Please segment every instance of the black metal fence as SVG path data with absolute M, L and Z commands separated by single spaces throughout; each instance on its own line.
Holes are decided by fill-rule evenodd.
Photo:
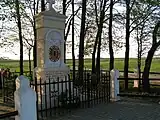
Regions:
M 18 111 L 13 111 L 12 108 L 13 110 L 15 105 L 14 100 L 14 93 L 16 89 L 16 84 L 15 82 L 16 78 L 21 74 L 18 72 L 10 72 L 9 74 L 9 72 L 6 74 L 1 74 L 0 79 L 1 83 L 0 96 L 0 103 L 1 111 L 4 107 L 5 109 L 7 108 L 7 110 L 4 110 L 6 111 L 1 113 L 0 114 L 0 119 L 6 120 L 13 119 L 14 119 L 17 114 L 18 116 Z M 23 74 L 27 76 L 29 75 L 28 72 L 26 72 Z
M 0 115 L 0 119 L 4 119 L 3 120 L 7 119 L 8 120 L 12 118 L 13 120 L 17 114 L 18 116 L 18 111 L 14 111 L 12 112 L 1 114 Z
M 7 75 L 2 75 L 1 74 L 0 79 L 2 83 L 2 86 L 0 90 L 0 98 L 4 100 L 2 101 L 5 103 L 11 104 L 14 104 L 14 93 L 16 89 L 16 85 L 15 82 L 16 78 L 21 74 L 18 72 L 11 72 Z M 28 70 L 27 72 L 24 72 L 24 75 L 30 77 L 29 74 Z
M 51 76 L 47 78 L 43 79 L 39 79 L 39 81 L 36 77 L 34 81 L 31 76 L 30 80 L 32 81 L 30 83 L 32 88 L 36 90 L 37 96 L 37 103 L 38 117 L 41 118 L 45 118 L 48 116 L 55 116 L 66 113 L 70 112 L 72 109 L 83 108 L 93 107 L 98 104 L 103 103 L 109 102 L 110 98 L 110 72 L 108 71 L 101 71 L 100 77 L 98 79 L 97 76 L 92 76 L 90 70 L 85 70 L 84 73 L 83 84 L 79 85 L 77 81 L 79 80 L 78 77 L 78 71 L 75 71 L 76 75 L 74 81 L 73 78 L 73 71 L 71 71 L 69 75 L 64 77 L 59 77 Z M 13 72 L 7 77 L 3 77 L 2 75 L 2 79 L 3 85 L 1 90 L 0 96 L 4 103 L 11 104 L 12 104 L 14 108 L 14 92 L 16 89 L 15 81 L 18 76 L 20 75 L 19 72 Z M 12 114 L 12 112 L 10 112 L 3 115 L 0 115 L 1 117 L 6 115 L 10 116 L 9 114 L 13 115 Z M 28 76 L 29 74 L 27 71 L 24 75 Z
M 95 83 L 92 76 L 91 75 L 88 70 L 88 72 L 83 74 L 85 74 L 83 85 L 78 85 L 73 82 L 76 80 L 71 79 L 72 77 L 71 75 L 59 77 L 51 76 L 47 78 L 45 78 L 45 80 L 35 78 L 35 79 L 36 80 L 31 83 L 31 87 L 34 88 L 37 93 L 37 97 L 38 99 L 37 103 L 38 115 L 39 117 L 44 118 L 48 116 L 55 116 L 69 112 L 73 109 L 81 108 L 85 108 L 92 107 L 98 104 L 103 103 L 109 102 L 110 98 L 110 76 L 109 72 L 106 71 L 100 74 L 100 81 Z
M 15 81 L 16 77 L 11 77 L 11 76 L 7 78 L 5 77 L 3 77 L 3 85 L 2 92 L 3 102 L 6 103 L 14 104 L 14 92 L 16 89 Z

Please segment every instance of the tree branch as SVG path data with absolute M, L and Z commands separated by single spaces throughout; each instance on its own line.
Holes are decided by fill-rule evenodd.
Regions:
M 131 3 L 130 11 L 131 11 L 133 7 L 135 2 L 137 1 L 135 0 L 134 0 L 132 4 Z
M 67 40 L 67 38 L 69 34 L 72 21 L 73 20 L 70 20 L 67 31 L 64 38 L 65 40 L 66 42 Z
M 70 15 L 70 16 L 65 24 L 66 27 L 68 23 L 69 24 L 72 19 L 73 15 L 74 14 Z M 75 11 L 74 16 L 76 16 L 81 7 L 80 5 L 79 8 Z
M 150 16 L 153 12 L 154 11 L 158 8 L 154 8 L 149 14 L 145 16 L 143 20 L 140 22 L 130 30 L 130 33 L 141 24 L 149 17 L 147 16 Z
M 156 44 L 157 42 L 157 34 L 160 27 L 160 21 L 158 21 L 158 22 L 154 28 L 153 33 L 153 40 L 152 45 Z M 159 41 L 160 43 L 160 40 Z
M 70 0 L 66 3 L 66 7 L 65 9 L 67 12 L 67 10 L 70 5 L 72 0 Z
M 95 4 L 94 2 L 95 8 L 95 13 L 96 21 L 97 27 L 99 23 L 98 20 L 98 15 L 97 10 L 97 6 L 96 1 L 98 0 L 95 0 Z

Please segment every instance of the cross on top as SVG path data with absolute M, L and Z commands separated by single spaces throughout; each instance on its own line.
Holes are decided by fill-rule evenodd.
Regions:
M 47 0 L 47 3 L 49 3 L 49 10 L 53 9 L 52 6 L 54 3 L 55 5 L 55 0 Z

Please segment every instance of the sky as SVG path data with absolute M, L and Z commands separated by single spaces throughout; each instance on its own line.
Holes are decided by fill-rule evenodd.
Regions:
M 4 49 L 6 48 L 0 48 L 1 54 L 0 52 L 0 57 L 6 57 L 10 59 L 19 60 L 19 48 L 20 50 L 19 45 L 18 43 L 13 47 L 15 48 Z M 136 58 L 137 56 L 136 47 L 136 43 L 133 41 L 131 41 L 132 46 L 131 44 L 130 49 L 130 58 Z M 123 49 L 121 50 L 116 51 L 115 56 L 115 58 L 124 58 L 125 54 L 125 48 L 121 48 Z M 101 54 L 101 58 L 109 58 L 109 56 L 108 51 L 102 51 Z M 72 58 L 72 54 L 70 53 L 71 52 L 67 53 L 67 59 L 71 59 Z M 24 54 L 24 59 L 26 60 L 28 59 L 28 55 L 26 54 Z M 76 56 L 78 55 L 78 50 L 75 50 Z M 90 57 L 89 58 L 92 56 L 86 56 L 87 58 Z M 32 59 L 32 56 L 31 57 Z
M 1 48 L 0 49 L 0 57 L 6 57 L 10 59 L 18 60 L 19 58 L 19 43 L 17 43 L 13 46 L 15 47 L 7 48 L 9 47 Z M 137 45 L 135 41 L 131 38 L 130 41 L 130 58 L 136 58 L 137 56 Z M 124 58 L 125 56 L 125 48 L 123 47 L 122 49 L 115 52 L 114 57 L 117 58 Z M 101 54 L 101 58 L 109 58 L 109 56 L 108 51 L 102 51 Z M 66 54 L 67 59 L 71 59 L 72 57 L 72 56 L 71 52 L 70 52 Z M 26 52 L 24 52 L 24 59 L 27 60 L 28 58 L 28 54 L 27 56 Z M 79 49 L 75 50 L 75 53 L 77 57 L 78 55 L 78 50 Z M 71 39 L 71 35 L 70 35 L 68 39 Z M 2 23 L 0 20 L 0 27 Z M 92 56 L 86 56 L 90 58 Z M 125 41 L 125 36 L 124 39 L 123 41 Z M 33 58 L 32 56 L 34 55 L 32 55 L 31 58 Z M 125 35 L 125 30 L 124 33 Z M 0 34 L 1 36 L 1 32 Z M 70 49 L 69 51 L 71 51 Z

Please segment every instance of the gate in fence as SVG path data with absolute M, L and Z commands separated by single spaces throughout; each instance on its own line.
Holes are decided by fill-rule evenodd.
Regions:
M 3 84 L 2 91 L 1 90 L 2 94 L 3 102 L 6 103 L 14 104 L 14 92 L 16 89 L 15 81 L 16 77 L 17 76 L 11 76 L 7 77 L 2 77 Z
M 81 108 L 85 108 L 92 107 L 98 104 L 103 103 L 109 102 L 110 98 L 110 73 L 105 71 L 106 72 L 101 72 L 101 74 L 98 81 L 97 78 L 95 83 L 95 81 L 89 72 L 85 73 L 84 72 L 84 77 L 83 84 L 79 85 L 74 82 L 76 81 L 70 78 L 74 78 L 73 77 L 69 75 L 69 76 L 62 80 L 59 77 L 55 78 L 50 77 L 47 81 L 46 79 L 45 82 L 40 79 L 38 81 L 35 77 L 35 81 L 31 83 L 31 87 L 33 87 L 37 93 L 37 99 L 38 97 L 37 106 L 39 117 L 43 118 L 45 117 L 52 116 L 56 116 L 63 113 L 69 112 L 73 109 Z

